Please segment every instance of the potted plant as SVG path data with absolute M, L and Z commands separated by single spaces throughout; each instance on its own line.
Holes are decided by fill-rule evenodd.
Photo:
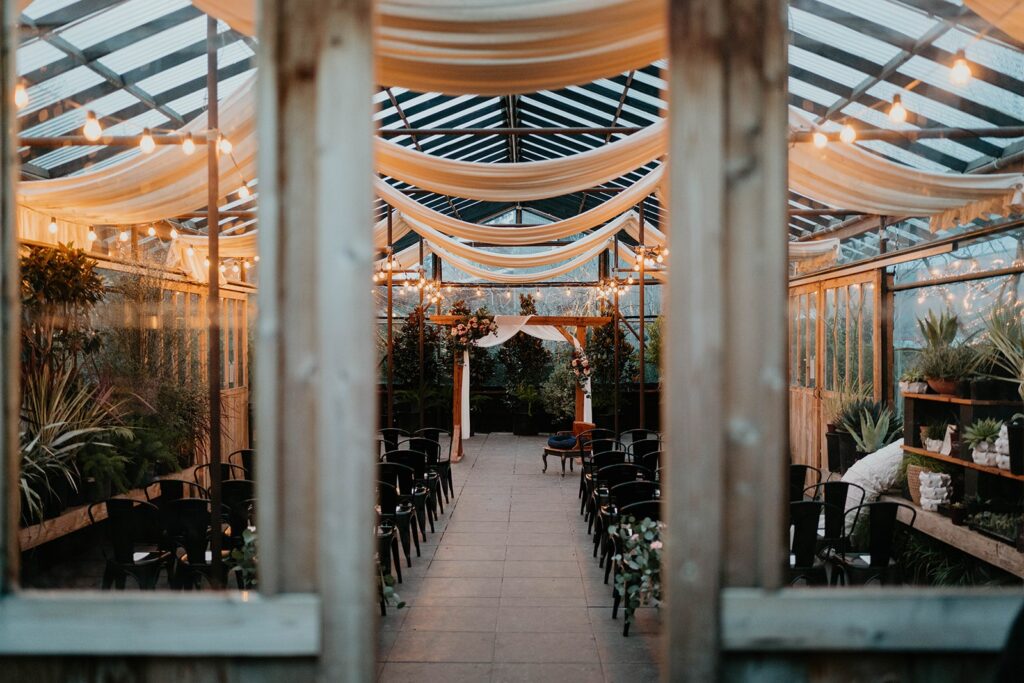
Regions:
M 920 505 L 920 476 L 922 472 L 934 472 L 952 474 L 954 466 L 928 457 L 909 453 L 904 455 L 901 467 L 901 480 L 905 482 L 910 500 L 916 505 Z
M 918 366 L 917 361 L 904 372 L 899 382 L 899 390 L 902 395 L 913 394 L 923 394 L 928 392 L 928 385 L 924 376 Z
M 939 452 L 947 431 L 947 424 L 942 421 L 933 421 L 926 425 L 922 425 L 920 429 L 921 447 L 933 452 Z
M 855 444 L 844 428 L 844 418 L 855 419 L 861 407 L 869 403 L 870 386 L 865 386 L 858 384 L 847 384 L 839 390 L 826 397 L 823 403 L 826 425 L 826 438 L 828 469 L 833 472 L 845 472 L 843 465 L 843 453 L 847 453 L 850 464 L 855 450 Z
M 847 421 L 845 425 L 847 430 L 852 436 L 856 446 L 856 461 L 868 454 L 873 453 L 892 442 L 897 430 L 897 421 L 890 409 L 884 408 L 876 413 L 866 408 L 861 410 L 859 422 Z
M 966 525 L 967 513 L 968 510 L 966 504 L 962 502 L 955 502 L 946 506 L 944 511 L 949 517 L 953 525 L 958 526 L 962 526 Z
M 100 502 L 108 499 L 114 494 L 123 492 L 129 488 L 126 472 L 126 467 L 129 462 L 128 458 L 115 452 L 108 448 L 91 444 L 78 455 L 78 464 L 82 476 L 88 502 Z
M 946 346 L 927 347 L 920 352 L 918 368 L 931 390 L 938 394 L 955 395 L 964 392 L 961 384 L 973 375 L 978 361 L 978 353 L 974 348 L 966 344 L 955 344 Z
M 976 463 L 988 466 L 996 466 L 996 458 L 995 444 L 1003 424 L 1001 421 L 991 418 L 977 420 L 964 430 L 962 439 L 971 449 L 972 460 Z
M 1024 414 L 1019 413 L 1014 415 L 1010 422 L 1007 424 L 1008 446 L 1011 473 L 1016 474 L 1024 474 Z

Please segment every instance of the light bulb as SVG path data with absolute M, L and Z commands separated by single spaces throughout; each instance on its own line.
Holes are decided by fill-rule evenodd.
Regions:
M 58 231 L 58 226 L 55 218 L 51 218 L 48 227 L 49 232 L 52 234 L 56 234 Z
M 172 227 L 169 234 L 170 238 L 173 240 L 177 239 L 179 235 L 177 229 Z
M 847 144 L 852 144 L 856 140 L 857 134 L 852 125 L 846 124 L 842 129 L 840 133 L 840 140 Z
M 252 264 L 248 261 L 243 261 L 243 267 L 247 270 L 251 268 L 252 266 Z
M 97 234 L 93 228 L 90 228 L 87 234 L 87 239 L 90 241 L 95 241 L 98 239 Z
M 196 146 L 191 133 L 188 133 L 185 137 L 182 142 L 182 150 L 185 155 L 191 155 L 196 151 Z
M 902 103 L 900 95 L 896 94 L 893 98 L 892 103 L 889 109 L 888 114 L 889 120 L 895 123 L 904 123 L 907 119 L 907 111 Z
M 240 198 L 246 200 L 251 197 L 251 192 L 247 186 L 247 185 L 243 184 L 238 190 L 238 194 Z
M 669 256 L 670 253 L 668 248 L 663 248 L 661 253 L 665 256 Z
M 193 257 L 195 255 L 195 251 L 193 247 L 189 246 L 187 249 L 187 254 L 189 257 Z
M 28 105 L 29 101 L 29 97 L 26 86 L 22 83 L 18 83 L 15 88 L 14 99 L 17 108 L 21 109 Z
M 542 297 L 542 293 L 540 289 L 539 288 L 536 292 L 536 298 L 540 298 Z
M 208 269 L 210 265 L 210 260 L 208 257 L 204 259 L 204 264 Z
M 130 233 L 126 230 L 124 230 L 119 233 L 118 237 L 119 241 L 123 242 L 127 242 L 130 238 Z
M 151 225 L 148 229 L 147 232 L 148 236 L 153 237 L 156 235 L 156 231 L 155 227 Z
M 233 146 L 231 142 L 225 137 L 221 134 L 218 145 L 221 152 L 225 154 L 229 154 L 233 151 Z
M 640 269 L 640 264 L 638 263 L 633 266 L 633 271 L 638 272 Z
M 139 142 L 139 147 L 144 154 L 148 154 L 153 152 L 155 148 L 155 142 L 149 128 L 145 128 Z
M 222 263 L 219 267 L 219 271 L 223 274 L 226 270 L 226 266 L 223 264 Z
M 86 121 L 83 127 L 83 134 L 88 141 L 96 141 L 101 138 L 103 131 L 101 126 L 94 112 L 90 110 L 86 115 Z
M 812 139 L 814 146 L 820 149 L 825 148 L 828 144 L 828 137 L 822 132 L 818 131 L 813 133 Z
M 664 262 L 664 257 L 663 255 L 659 253 L 656 258 L 656 262 L 660 264 Z
M 950 72 L 950 79 L 953 84 L 959 86 L 966 85 L 971 79 L 973 74 L 969 63 L 966 58 L 964 50 L 959 50 L 957 54 Z
M 255 255 L 253 258 L 254 262 L 258 262 L 260 261 L 260 257 L 259 255 Z
M 238 264 L 234 264 L 232 268 L 232 272 L 236 275 L 240 273 L 240 268 Z

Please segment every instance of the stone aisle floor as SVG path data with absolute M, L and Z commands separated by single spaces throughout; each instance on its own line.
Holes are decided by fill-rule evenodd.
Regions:
M 400 610 L 391 608 L 379 627 L 380 680 L 417 682 L 514 681 L 573 683 L 580 681 L 657 681 L 658 611 L 643 609 L 628 638 L 621 636 L 622 618 L 611 620 L 611 587 L 603 584 L 603 574 L 592 554 L 592 541 L 579 513 L 578 472 L 559 478 L 560 462 L 549 458 L 549 472 L 541 474 L 543 438 L 494 434 L 474 437 L 466 442 L 466 458 L 453 467 L 456 497 L 411 567 L 403 567 L 405 583 L 395 587 L 408 606 Z

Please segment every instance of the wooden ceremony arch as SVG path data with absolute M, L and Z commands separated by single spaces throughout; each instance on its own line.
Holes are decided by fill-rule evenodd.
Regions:
M 571 344 L 575 340 L 585 347 L 587 327 L 597 327 L 613 322 L 612 316 L 540 316 L 536 315 L 529 318 L 524 324 L 528 325 L 549 326 L 556 327 Z M 458 355 L 454 361 L 453 376 L 453 391 L 452 412 L 453 420 L 452 437 L 454 449 L 451 459 L 456 462 L 463 458 L 461 426 L 462 397 L 459 388 L 462 382 L 463 366 Z M 584 409 L 584 395 L 582 389 L 577 385 L 575 393 L 575 421 L 582 421 Z M 429 318 L 430 323 L 450 327 L 464 316 L 444 315 L 434 315 Z M 567 331 L 566 327 L 575 327 L 575 337 Z

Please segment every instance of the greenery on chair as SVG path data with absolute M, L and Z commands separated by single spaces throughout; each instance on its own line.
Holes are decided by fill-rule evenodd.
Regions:
M 660 573 L 663 545 L 660 537 L 665 524 L 645 518 L 639 522 L 631 516 L 608 528 L 608 534 L 613 538 L 619 552 L 610 559 L 618 564 L 615 578 L 615 587 L 623 601 L 626 622 L 633 622 L 637 608 L 646 605 L 658 606 L 662 599 Z

